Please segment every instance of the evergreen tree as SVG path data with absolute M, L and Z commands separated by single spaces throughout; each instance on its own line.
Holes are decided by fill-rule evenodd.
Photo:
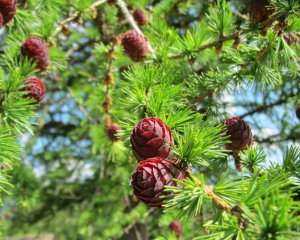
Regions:
M 1 232 L 4 237 L 53 233 L 56 239 L 157 239 L 300 239 L 299 217 L 300 147 L 296 145 L 299 134 L 298 123 L 300 101 L 298 95 L 299 64 L 300 0 L 201 1 L 189 0 L 134 1 L 130 0 L 42 0 L 0 0 L 1 50 L 0 67 L 0 150 Z M 275 156 L 283 151 L 283 159 Z

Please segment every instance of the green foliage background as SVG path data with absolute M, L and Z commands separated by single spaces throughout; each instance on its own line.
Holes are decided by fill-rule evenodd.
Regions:
M 280 34 L 270 29 L 266 37 L 260 35 L 260 26 L 251 26 L 248 13 L 249 1 L 199 1 L 193 0 L 125 1 L 128 7 L 143 9 L 152 21 L 141 29 L 154 50 L 144 63 L 134 63 L 125 55 L 121 46 L 114 47 L 116 58 L 111 69 L 115 83 L 108 88 L 114 103 L 109 107 L 112 120 L 123 126 L 122 141 L 114 143 L 109 141 L 105 128 L 106 113 L 101 106 L 106 98 L 107 87 L 101 81 L 106 75 L 110 65 L 107 53 L 111 49 L 110 36 L 125 33 L 132 26 L 120 16 L 121 11 L 116 2 L 113 7 L 105 1 L 94 9 L 89 6 L 100 1 L 82 0 L 71 1 L 59 0 L 28 0 L 26 6 L 19 0 L 16 17 L 10 25 L 1 30 L 0 83 L 1 93 L 0 164 L 5 168 L 0 171 L 0 188 L 4 204 L 0 211 L 2 222 L 1 231 L 4 236 L 20 236 L 53 233 L 57 239 L 177 239 L 168 227 L 171 221 L 182 215 L 183 239 L 277 239 L 298 237 L 298 218 L 287 214 L 299 212 L 299 203 L 290 199 L 296 190 L 289 188 L 299 183 L 299 150 L 296 146 L 287 148 L 292 143 L 296 143 L 299 135 L 298 122 L 294 112 L 298 102 L 300 45 L 288 46 Z M 253 219 L 246 232 L 241 230 L 237 218 L 218 209 L 205 194 L 200 186 L 192 182 L 188 183 L 184 192 L 169 200 L 170 208 L 164 214 L 162 209 L 151 209 L 136 201 L 129 183 L 130 175 L 137 163 L 130 149 L 129 137 L 135 123 L 147 116 L 159 117 L 171 128 L 178 147 L 174 152 L 176 156 L 192 165 L 194 174 L 206 184 L 214 186 L 213 192 L 232 206 L 239 204 L 246 218 Z M 226 140 L 221 123 L 231 115 L 228 109 L 236 108 L 240 115 L 252 127 L 257 145 L 240 156 L 246 170 L 240 175 L 233 167 L 233 159 L 223 147 Z M 34 65 L 20 55 L 20 45 L 29 36 L 38 36 L 48 43 L 51 59 L 49 72 L 41 75 L 34 69 Z M 300 32 L 299 1 L 271 0 L 278 10 L 272 17 L 279 21 L 287 20 L 290 24 L 283 32 Z M 24 80 L 30 76 L 36 76 L 42 79 L 47 89 L 46 98 L 39 106 L 32 104 L 32 100 L 24 97 Z M 275 151 L 285 152 L 283 161 L 269 157 L 275 163 L 267 165 L 265 153 Z M 64 20 L 74 16 L 81 17 L 84 23 L 77 18 L 65 23 L 71 30 L 66 36 L 62 33 Z M 215 46 L 222 38 L 224 50 L 218 55 L 215 51 Z M 237 50 L 231 46 L 240 34 L 242 42 Z M 266 136 L 262 130 L 272 125 L 273 132 Z M 183 199 L 183 194 L 194 198 Z M 190 60 L 196 61 L 193 66 L 189 65 Z M 229 95 L 235 101 L 227 101 Z M 177 193 L 179 189 L 168 189 Z

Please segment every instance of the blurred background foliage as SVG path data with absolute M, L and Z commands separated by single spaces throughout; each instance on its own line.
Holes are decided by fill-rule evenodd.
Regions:
M 2 53 L 6 44 L 10 46 L 12 52 L 19 47 L 22 41 L 29 35 L 39 36 L 46 40 L 50 47 L 51 59 L 51 70 L 41 77 L 47 88 L 46 98 L 37 109 L 37 113 L 40 117 L 33 129 L 34 135 L 25 132 L 19 142 L 24 148 L 21 159 L 12 171 L 8 171 L 11 176 L 10 182 L 15 186 L 9 189 L 13 195 L 2 194 L 4 205 L 0 211 L 2 221 L 1 232 L 4 237 L 45 234 L 50 233 L 55 235 L 55 239 L 168 239 L 176 239 L 175 234 L 169 230 L 169 224 L 175 219 L 176 213 L 169 212 L 162 215 L 162 209 L 150 209 L 136 201 L 129 183 L 130 174 L 136 165 L 136 161 L 122 142 L 112 144 L 106 135 L 104 124 L 107 113 L 101 108 L 106 96 L 106 86 L 101 83 L 110 64 L 106 54 L 111 47 L 109 40 L 111 36 L 124 33 L 131 28 L 124 18 L 118 6 L 112 1 L 105 2 L 94 10 L 85 11 L 96 1 L 86 0 L 67 1 L 63 0 L 23 0 L 18 2 L 17 16 L 10 27 L 3 28 L 0 33 Z M 262 82 L 254 79 L 262 76 L 246 73 L 240 78 L 235 78 L 234 91 L 220 87 L 220 92 L 200 102 L 191 101 L 200 91 L 206 92 L 208 88 L 198 89 L 197 81 L 201 82 L 201 74 L 207 74 L 205 80 L 209 79 L 210 70 L 220 74 L 230 66 L 233 56 L 231 50 L 232 41 L 225 44 L 225 52 L 221 56 L 216 54 L 213 48 L 172 62 L 170 69 L 176 69 L 177 73 L 172 73 L 173 83 L 178 83 L 184 79 L 193 79 L 185 86 L 189 95 L 193 110 L 219 118 L 220 122 L 233 115 L 241 116 L 252 128 L 256 142 L 266 149 L 269 154 L 268 160 L 280 162 L 282 153 L 286 146 L 297 141 L 299 134 L 298 121 L 294 114 L 299 89 L 296 68 L 277 81 L 283 83 L 274 85 L 266 83 L 262 91 Z M 160 62 L 169 55 L 176 55 L 187 47 L 176 40 L 177 36 L 182 36 L 195 27 L 201 32 L 201 25 L 206 20 L 209 7 L 218 1 L 178 0 L 138 0 L 125 0 L 129 9 L 143 9 L 150 19 L 150 25 L 141 28 L 152 46 L 157 49 L 155 61 Z M 115 81 L 109 91 L 114 104 L 110 107 L 112 120 L 119 123 L 128 117 L 134 121 L 142 118 L 141 113 L 133 113 L 132 107 L 126 100 L 124 88 L 129 81 L 124 75 L 124 71 L 130 71 L 132 63 L 124 54 L 121 46 L 116 46 L 115 53 L 117 59 L 113 62 L 112 71 Z M 203 223 L 211 217 L 211 205 L 204 202 L 204 209 L 199 216 L 190 221 L 181 220 L 183 224 L 183 239 L 189 239 L 204 234 Z M 240 29 L 247 26 L 249 1 L 228 0 L 236 19 L 235 24 Z M 249 34 L 242 44 L 241 49 L 261 40 L 260 36 Z M 208 177 L 211 184 L 216 183 L 215 172 L 203 167 L 199 170 Z M 79 11 L 79 17 L 61 27 L 60 23 Z M 5 69 L 8 60 L 5 56 L 0 58 Z M 188 58 L 195 58 L 195 64 L 191 67 L 188 63 Z M 215 38 L 212 32 L 207 32 L 206 38 Z M 299 45 L 292 48 L 299 57 Z M 244 56 L 243 62 L 254 56 Z M 234 169 L 230 175 L 237 175 Z M 293 29 L 300 30 L 299 24 Z M 268 39 L 264 39 L 264 43 L 268 43 Z M 204 43 L 199 41 L 198 46 Z

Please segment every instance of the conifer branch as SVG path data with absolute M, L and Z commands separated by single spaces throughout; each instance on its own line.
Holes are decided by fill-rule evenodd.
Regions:
M 293 93 L 286 97 L 287 98 L 281 99 L 280 99 L 274 102 L 267 105 L 265 105 L 258 107 L 255 109 L 253 109 L 253 110 L 246 113 L 240 116 L 240 118 L 243 118 L 250 115 L 254 115 L 253 114 L 262 112 L 268 109 L 272 108 L 276 106 L 281 105 L 288 102 L 289 99 L 294 97 L 298 95 L 300 93 L 296 92 L 298 93 Z
M 59 25 L 54 32 L 54 34 L 52 35 L 56 36 L 62 29 L 64 25 L 74 20 L 80 16 L 80 12 L 77 12 L 75 13 L 71 16 L 59 23 Z M 98 7 L 106 2 L 108 0 L 98 0 L 85 10 L 85 11 L 92 10 Z
M 190 52 L 192 53 L 197 53 L 216 46 L 221 42 L 225 42 L 228 41 L 233 40 L 242 35 L 249 33 L 253 31 L 253 28 L 247 28 L 249 29 L 239 30 L 226 36 L 222 36 L 218 39 L 210 43 L 204 45 L 193 51 Z M 275 21 L 281 18 L 286 17 L 288 13 L 285 13 L 281 14 L 275 15 L 267 20 L 260 23 L 260 27 L 264 27 L 269 26 Z M 186 54 L 182 53 L 181 54 L 170 56 L 169 59 L 178 59 L 182 58 L 186 56 Z
M 199 179 L 194 176 L 192 177 L 190 177 L 192 181 L 195 180 L 198 185 L 203 187 L 204 192 L 210 197 L 215 205 L 220 209 L 228 213 L 229 214 L 238 218 L 241 229 L 245 229 L 247 226 L 248 220 L 243 216 L 242 215 L 242 211 L 239 206 L 235 205 L 237 206 L 232 207 L 228 204 L 221 198 L 214 193 L 212 187 L 207 185 L 203 185 Z

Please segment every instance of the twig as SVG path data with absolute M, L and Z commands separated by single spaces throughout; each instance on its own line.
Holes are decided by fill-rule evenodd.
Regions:
M 79 17 L 80 13 L 81 12 L 77 12 L 75 13 L 71 16 L 59 23 L 59 25 L 55 30 L 53 35 L 56 36 L 62 29 L 64 25 L 74 20 L 78 17 Z M 91 5 L 91 6 L 84 10 L 86 11 L 94 9 L 106 2 L 108 0 L 101 0 L 97 1 Z
M 128 21 L 132 28 L 142 35 L 144 36 L 144 35 L 134 20 L 134 19 L 127 8 L 125 2 L 124 4 L 123 0 L 116 0 L 117 4 L 120 8 L 125 17 Z M 153 53 L 154 51 L 149 42 L 148 43 L 148 47 L 150 52 Z
M 198 185 L 203 187 L 204 192 L 211 198 L 214 203 L 219 209 L 223 210 L 229 214 L 238 218 L 240 228 L 243 229 L 244 229 L 247 227 L 248 219 L 241 215 L 243 213 L 239 206 L 235 205 L 237 206 L 232 207 L 228 204 L 221 198 L 214 193 L 212 188 L 211 186 L 203 185 L 202 185 L 201 181 L 194 176 L 193 177 L 192 175 L 191 180 L 195 180 Z
M 196 103 L 201 101 L 207 97 L 211 97 L 213 95 L 214 91 L 215 90 L 211 90 L 209 91 L 205 94 L 197 97 L 193 99 L 192 103 Z
M 271 103 L 270 104 L 261 106 L 240 116 L 240 118 L 243 118 L 247 116 L 252 115 L 256 113 L 259 113 L 276 106 L 281 105 L 288 102 L 289 99 L 292 98 L 298 94 L 299 93 L 294 93 L 289 96 L 283 99 L 280 99 L 275 102 Z
M 241 35 L 246 34 L 254 30 L 251 28 L 250 28 L 248 29 L 237 31 L 227 36 L 222 36 L 218 39 L 212 42 L 202 46 L 197 49 L 193 51 L 190 52 L 195 53 L 197 53 L 213 47 L 217 45 L 220 42 L 224 42 L 228 41 L 233 40 Z M 262 27 L 269 26 L 276 20 L 285 16 L 287 15 L 285 14 L 278 14 L 267 20 L 260 23 L 261 28 Z M 185 54 L 181 53 L 183 54 L 173 55 L 175 56 L 170 56 L 169 59 L 179 59 L 185 56 Z

